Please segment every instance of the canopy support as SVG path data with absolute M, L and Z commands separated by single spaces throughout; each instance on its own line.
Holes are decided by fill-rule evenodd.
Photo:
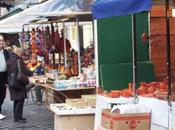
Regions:
M 94 40 L 94 44 L 95 58 L 95 62 L 96 76 L 96 86 L 99 87 L 100 86 L 99 83 L 99 64 L 98 57 L 99 59 L 98 52 L 98 38 L 97 29 L 98 31 L 97 24 L 97 20 L 93 20 L 93 32 L 94 36 L 93 34 Z
M 137 82 L 137 43 L 136 28 L 136 14 L 132 14 L 132 52 L 133 62 L 132 60 L 133 64 L 133 86 L 134 100 L 135 105 L 137 103 L 136 100 L 137 96 L 136 92 L 136 88 L 137 84 L 136 86 Z
M 67 67 L 67 53 L 66 49 L 67 51 L 66 46 L 66 31 L 65 22 L 63 22 L 63 29 L 64 33 L 62 34 L 65 36 L 61 36 L 64 38 L 64 66 Z
M 165 4 L 166 8 L 165 6 L 166 16 L 166 30 L 167 34 L 166 41 L 166 45 L 167 59 L 166 63 L 167 69 L 167 74 L 168 88 L 168 105 L 171 106 L 171 94 L 172 96 L 171 87 L 171 56 L 170 41 L 170 17 L 168 13 L 169 9 L 169 0 L 166 0 L 166 6 Z
M 76 23 L 77 35 L 77 39 L 78 53 L 78 74 L 81 74 L 81 62 L 80 49 L 80 44 L 79 31 L 79 20 L 77 16 L 76 19 Z

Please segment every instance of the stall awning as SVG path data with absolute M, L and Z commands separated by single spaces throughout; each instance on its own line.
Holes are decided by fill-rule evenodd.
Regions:
M 150 10 L 152 5 L 152 0 L 97 0 L 92 6 L 93 18 L 95 19 L 99 19 L 111 17 L 115 16 L 128 15 L 138 13 L 145 11 Z
M 0 33 L 17 33 L 22 31 L 22 28 L 0 28 Z
M 91 6 L 94 0 L 57 0 L 50 6 L 49 6 L 47 10 L 48 11 L 42 12 L 31 12 L 26 15 L 35 16 L 66 16 L 66 15 L 70 16 L 83 15 L 87 15 L 91 14 Z M 43 8 L 47 8 L 48 7 L 41 6 L 39 7 Z
M 12 29 L 11 27 L 10 29 L 8 25 L 4 25 L 0 27 L 0 33 L 14 33 L 18 32 L 22 30 L 22 28 L 17 28 L 12 26 Z M 0 21 L 1 21 L 13 16 L 14 15 L 15 15 L 23 11 L 23 10 L 19 8 L 15 10 L 1 17 L 0 16 Z M 14 26 L 14 23 L 13 24 Z
M 24 10 L 20 8 L 17 9 L 5 15 L 0 17 L 0 21 L 12 16 L 16 14 L 21 12 L 22 11 Z
M 2 30 L 6 30 L 11 29 L 12 30 L 16 28 L 22 28 L 23 25 L 27 24 L 31 21 L 37 18 L 39 16 L 27 16 L 27 14 L 33 13 L 35 12 L 42 13 L 48 10 L 52 4 L 53 5 L 56 1 L 57 0 L 51 0 L 47 1 L 41 4 L 33 6 L 34 7 L 28 8 L 25 10 L 19 13 L 14 15 L 2 20 L 0 20 L 0 32 L 4 31 Z
M 78 15 L 90 15 L 91 13 L 91 5 L 93 1 L 93 0 L 55 0 L 50 0 L 38 5 L 36 5 L 21 12 L 5 19 L 1 20 L 0 21 L 0 31 L 1 33 L 4 29 L 5 30 L 16 28 L 22 28 L 23 25 L 30 23 L 30 21 L 32 21 L 40 16 L 62 16 L 69 15 L 73 16 Z

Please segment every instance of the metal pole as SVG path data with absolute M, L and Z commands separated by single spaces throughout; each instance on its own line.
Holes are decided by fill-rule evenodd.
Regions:
M 61 36 L 64 38 L 64 64 L 66 68 L 67 66 L 67 57 L 66 44 L 66 31 L 65 22 L 63 22 L 63 35 L 65 36 Z
M 78 74 L 81 74 L 81 63 L 80 50 L 80 45 L 79 32 L 79 20 L 77 16 L 76 18 L 76 22 L 77 36 L 78 50 Z
M 134 14 L 132 14 L 132 52 L 133 62 L 132 60 L 133 64 L 133 88 L 134 98 L 134 102 L 136 105 L 136 100 L 137 96 L 136 91 L 137 77 L 137 49 L 136 51 L 137 47 L 137 43 L 136 28 L 136 15 Z
M 24 46 L 25 42 L 24 44 L 25 40 L 25 36 L 24 32 L 25 34 L 24 25 L 22 28 L 22 41 L 21 46 L 24 50 Z
M 150 37 L 151 35 L 150 31 L 151 29 L 150 26 L 151 28 L 150 23 L 151 19 L 150 21 L 151 15 L 149 11 L 148 14 L 148 29 L 149 33 L 148 33 Z M 151 62 L 152 61 L 151 56 L 151 39 L 149 37 L 149 61 Z
M 93 20 L 93 26 L 94 36 L 93 34 L 94 40 L 94 44 L 95 58 L 95 62 L 96 76 L 96 86 L 99 87 L 100 86 L 99 83 L 100 82 L 99 79 L 99 67 L 98 56 L 99 58 L 98 53 L 98 38 L 97 29 L 98 31 L 97 26 L 97 20 Z
M 51 36 L 52 48 L 51 46 L 52 50 L 52 57 L 53 63 L 52 67 L 53 65 L 53 69 L 56 69 L 55 60 L 55 38 L 54 34 L 55 36 L 54 31 L 54 26 L 52 22 L 51 24 Z
M 168 87 L 168 105 L 171 106 L 171 93 L 172 95 L 171 90 L 171 56 L 170 41 L 170 17 L 168 13 L 169 9 L 169 0 L 166 0 L 166 5 L 165 9 L 166 13 L 166 31 L 167 35 L 166 40 L 166 44 L 167 58 L 166 67 L 167 65 L 167 73 Z

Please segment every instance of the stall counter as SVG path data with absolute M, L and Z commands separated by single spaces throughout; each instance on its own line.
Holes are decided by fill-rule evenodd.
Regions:
M 168 126 L 168 117 L 169 107 L 167 101 L 160 100 L 153 98 L 149 98 L 139 97 L 139 104 L 142 104 L 152 109 L 152 113 L 151 120 L 152 120 L 151 125 L 151 130 L 167 130 Z M 133 98 L 126 98 L 122 97 L 118 98 L 111 98 L 99 95 L 97 95 L 96 102 L 95 120 L 95 126 L 94 130 L 98 130 L 99 125 L 100 127 L 101 119 L 101 113 L 102 109 L 109 109 L 111 108 L 111 104 L 122 104 L 131 103 L 133 102 Z M 175 118 L 175 102 L 173 102 L 172 105 L 172 107 L 174 111 L 174 115 L 171 116 Z M 175 126 L 173 126 L 174 128 L 175 130 Z
M 35 84 L 36 85 L 40 86 L 44 88 L 45 96 L 46 101 L 45 102 L 46 107 L 50 110 L 49 101 L 52 101 L 56 103 L 64 103 L 66 99 L 71 98 L 79 98 L 82 96 L 80 95 L 92 94 L 96 94 L 96 87 L 94 86 L 89 87 L 85 87 L 81 86 L 82 87 L 72 88 L 60 89 L 53 87 L 53 85 L 52 84 L 44 83 L 36 83 L 36 80 L 41 79 L 44 77 L 42 76 L 34 76 L 29 78 L 30 82 Z
M 66 104 L 62 104 L 64 103 L 60 104 L 50 104 L 51 111 L 55 112 L 54 113 L 54 130 L 64 130 L 62 129 L 69 130 L 93 130 L 94 126 L 95 110 L 95 108 L 87 107 L 74 107 L 66 106 Z

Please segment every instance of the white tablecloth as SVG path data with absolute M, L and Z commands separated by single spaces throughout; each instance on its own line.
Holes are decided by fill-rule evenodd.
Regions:
M 143 104 L 148 107 L 152 109 L 152 115 L 151 119 L 152 121 L 151 130 L 167 130 L 168 126 L 169 109 L 168 104 L 166 101 L 159 100 L 154 98 L 149 98 L 139 97 L 139 104 Z M 95 119 L 95 126 L 94 130 L 98 130 L 98 126 L 100 126 L 101 122 L 101 113 L 102 109 L 106 109 L 111 108 L 111 104 L 131 103 L 133 102 L 133 98 L 126 98 L 122 97 L 118 98 L 110 98 L 98 95 L 97 98 L 96 104 Z M 173 101 L 172 106 L 173 110 L 174 108 L 174 113 L 173 115 L 171 114 L 172 117 L 175 118 L 175 104 Z M 174 124 L 172 124 L 174 129 L 175 129 L 174 122 Z M 175 122 L 175 119 L 174 120 Z

